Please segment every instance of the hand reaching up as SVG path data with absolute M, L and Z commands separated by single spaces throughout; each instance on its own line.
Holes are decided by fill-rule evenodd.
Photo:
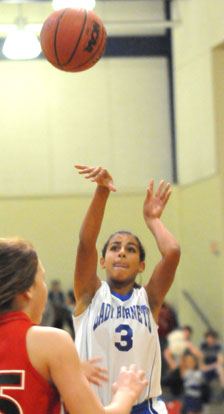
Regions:
M 75 168 L 79 170 L 79 174 L 80 174 L 84 175 L 86 179 L 90 179 L 93 182 L 95 182 L 100 186 L 108 188 L 111 191 L 115 192 L 116 190 L 115 186 L 113 184 L 113 180 L 111 176 L 107 170 L 99 166 L 97 167 L 91 167 L 80 165 L 75 165 Z
M 135 364 L 130 365 L 130 367 L 122 367 L 117 381 L 114 383 L 112 388 L 114 393 L 118 392 L 122 390 L 127 389 L 127 394 L 131 395 L 133 399 L 133 404 L 134 404 L 141 394 L 144 388 L 148 383 L 148 382 L 145 378 L 144 380 L 145 372 L 142 370 L 137 370 L 137 368 Z
M 158 187 L 155 192 L 154 194 L 153 192 L 154 182 L 153 178 L 152 180 L 150 180 L 149 186 L 147 189 L 147 193 L 143 208 L 143 213 L 145 220 L 153 218 L 160 218 L 161 215 L 168 201 L 171 194 L 170 185 L 168 182 L 163 190 L 164 184 L 164 180 L 161 180 Z

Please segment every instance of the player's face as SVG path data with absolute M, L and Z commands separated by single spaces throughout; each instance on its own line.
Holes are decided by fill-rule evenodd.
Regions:
M 39 260 L 38 268 L 36 273 L 34 282 L 30 289 L 31 293 L 32 302 L 31 305 L 31 319 L 33 323 L 39 324 L 41 320 L 42 315 L 44 311 L 47 299 L 47 287 L 45 281 L 45 272 L 43 267 L 40 261 Z
M 118 233 L 111 238 L 106 251 L 105 258 L 101 258 L 101 264 L 103 268 L 105 268 L 108 280 L 113 280 L 119 282 L 123 284 L 127 284 L 134 281 L 138 273 L 144 271 L 144 262 L 140 262 L 140 253 L 138 243 L 134 236 L 124 233 L 120 234 Z

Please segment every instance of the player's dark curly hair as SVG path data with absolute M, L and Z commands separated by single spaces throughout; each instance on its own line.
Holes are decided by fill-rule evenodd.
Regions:
M 13 300 L 17 294 L 20 294 L 24 292 L 33 284 L 38 266 L 38 257 L 34 248 L 30 242 L 19 238 L 0 238 L 0 313 L 10 310 Z
M 130 231 L 120 230 L 122 231 L 118 231 L 110 235 L 102 250 L 102 257 L 105 258 L 106 253 L 108 245 L 112 237 L 118 234 L 128 234 L 133 236 L 136 240 L 138 244 L 140 255 L 140 261 L 144 261 L 145 259 L 145 250 L 143 246 L 138 237 L 131 232 Z

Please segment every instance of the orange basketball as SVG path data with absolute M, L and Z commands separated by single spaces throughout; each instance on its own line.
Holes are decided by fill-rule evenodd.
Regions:
M 100 18 L 92 11 L 84 9 L 65 8 L 54 12 L 47 18 L 43 25 L 40 35 L 40 41 L 43 53 L 50 63 L 59 69 L 70 72 L 77 72 L 85 70 L 96 64 L 102 56 L 104 52 L 106 41 L 106 30 Z

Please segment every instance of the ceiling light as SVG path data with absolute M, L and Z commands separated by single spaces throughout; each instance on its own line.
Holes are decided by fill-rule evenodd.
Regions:
M 35 33 L 31 30 L 25 25 L 26 21 L 21 17 L 16 20 L 16 25 L 12 26 L 12 30 L 8 35 L 4 43 L 3 47 L 2 52 L 7 59 L 18 60 L 33 59 L 39 56 L 41 52 L 41 48 L 40 43 Z
M 33 59 L 39 56 L 41 52 L 40 44 L 35 33 L 26 28 L 22 29 L 17 28 L 11 32 L 7 37 L 4 43 L 3 47 L 2 52 L 7 59 L 18 60 Z

